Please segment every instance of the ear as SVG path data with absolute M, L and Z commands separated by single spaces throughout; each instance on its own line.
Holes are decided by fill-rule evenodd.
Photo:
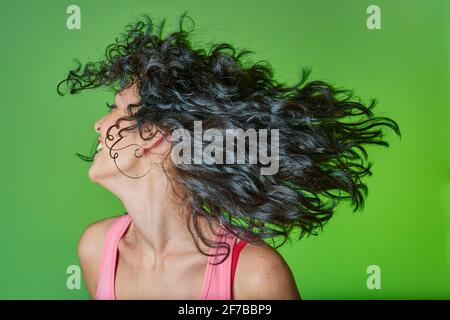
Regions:
M 144 140 L 141 149 L 145 152 L 150 149 L 158 145 L 162 142 L 164 138 L 164 134 L 159 130 L 157 129 L 154 134 L 153 138 L 149 140 Z

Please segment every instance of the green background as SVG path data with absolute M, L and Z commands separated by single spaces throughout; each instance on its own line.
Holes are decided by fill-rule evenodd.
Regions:
M 278 80 L 292 84 L 298 79 L 301 67 L 310 66 L 313 71 L 309 80 L 320 79 L 352 90 L 366 102 L 377 97 L 377 114 L 394 118 L 401 127 L 402 139 L 389 132 L 390 148 L 369 147 L 374 175 L 368 178 L 369 194 L 364 211 L 353 213 L 346 203 L 340 206 L 337 214 L 326 227 L 323 234 L 286 245 L 280 249 L 292 270 L 303 299 L 450 299 L 450 257 L 449 56 L 449 21 L 450 9 L 448 1 L 341 1 L 234 1 L 16 1 L 2 1 L 0 25 L 2 44 L 0 52 L 2 141 L 1 173 L 0 270 L 0 299 L 87 299 L 88 295 L 83 282 L 81 290 L 66 289 L 66 267 L 78 264 L 77 243 L 84 228 L 93 221 L 123 213 L 122 203 L 106 190 L 90 181 L 87 174 L 89 165 L 75 157 L 76 152 L 87 153 L 96 137 L 93 122 L 106 112 L 105 102 L 114 98 L 104 90 L 88 91 L 78 96 L 58 97 L 55 86 L 74 65 L 72 58 L 78 58 L 83 62 L 102 59 L 105 47 L 121 32 L 126 24 L 135 20 L 142 13 L 148 13 L 158 22 L 163 18 L 168 18 L 166 32 L 175 30 L 180 14 L 186 10 L 196 23 L 194 43 L 229 42 L 239 48 L 254 50 L 253 60 L 265 59 L 271 62 Z M 382 30 L 368 30 L 366 9 L 371 3 L 381 6 Z M 81 30 L 68 30 L 66 7 L 75 3 L 81 7 Z M 368 265 L 378 265 L 381 270 L 381 290 L 369 290 L 366 285 Z

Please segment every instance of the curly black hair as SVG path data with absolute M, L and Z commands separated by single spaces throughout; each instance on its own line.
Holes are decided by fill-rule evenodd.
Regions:
M 349 199 L 355 211 L 362 208 L 368 189 L 362 178 L 372 173 L 365 146 L 371 144 L 390 146 L 384 139 L 383 127 L 391 129 L 400 137 L 399 125 L 388 117 L 374 116 L 372 110 L 377 103 L 374 98 L 367 106 L 348 89 L 339 89 L 322 81 L 307 81 L 311 68 L 302 68 L 300 81 L 291 87 L 274 80 L 271 65 L 266 61 L 243 63 L 243 57 L 254 51 L 242 50 L 238 52 L 228 43 L 214 43 L 209 50 L 193 48 L 189 37 L 194 28 L 189 31 L 183 29 L 185 18 L 192 20 L 184 11 L 179 22 L 179 30 L 162 37 L 166 19 L 162 19 L 156 31 L 152 19 L 146 14 L 134 24 L 128 24 L 124 33 L 106 48 L 106 60 L 97 62 L 87 62 L 83 69 L 80 62 L 57 87 L 58 94 L 63 95 L 62 84 L 73 95 L 83 90 L 105 86 L 117 91 L 136 83 L 140 97 L 140 103 L 127 105 L 127 116 L 117 120 L 135 120 L 134 125 L 124 129 L 128 131 L 138 129 L 142 138 L 146 124 L 168 132 L 183 128 L 193 132 L 194 121 L 202 121 L 204 130 L 211 128 L 225 130 L 229 128 L 254 129 L 279 129 L 279 169 L 275 175 L 261 175 L 259 164 L 179 164 L 175 166 L 177 180 L 187 191 L 185 198 L 196 233 L 207 246 L 225 246 L 229 254 L 229 245 L 207 240 L 199 228 L 199 217 L 206 217 L 208 222 L 219 222 L 234 235 L 249 242 L 282 238 L 276 248 L 291 240 L 292 230 L 299 229 L 299 240 L 305 235 L 315 235 L 332 217 L 339 200 Z M 83 160 L 92 161 L 93 156 L 80 156 Z M 200 248 L 195 241 L 198 250 L 207 256 Z

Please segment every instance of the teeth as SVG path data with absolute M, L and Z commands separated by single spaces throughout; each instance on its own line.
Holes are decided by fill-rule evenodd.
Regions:
M 96 150 L 97 152 L 101 150 L 102 150 L 102 143 L 99 143 Z

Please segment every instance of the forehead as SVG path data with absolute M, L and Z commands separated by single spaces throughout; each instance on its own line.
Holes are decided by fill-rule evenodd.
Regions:
M 137 90 L 137 85 L 133 85 L 129 87 L 115 93 L 115 98 L 117 106 L 118 105 L 127 105 L 131 103 L 138 103 L 140 99 Z

